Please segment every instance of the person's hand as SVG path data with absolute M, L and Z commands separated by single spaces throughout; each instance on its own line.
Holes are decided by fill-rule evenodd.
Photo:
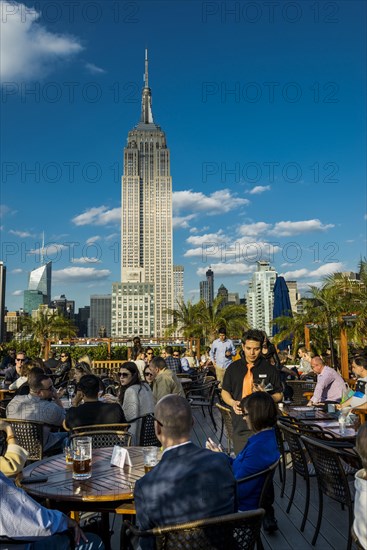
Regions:
M 85 542 L 89 542 L 86 536 L 76 521 L 70 518 L 68 518 L 68 528 L 73 531 L 73 533 L 75 545 L 77 545 L 80 543 L 80 539 L 81 539 Z
M 66 392 L 66 388 L 62 388 L 62 387 L 57 390 L 57 395 L 60 400 L 64 395 Z
M 216 443 L 215 444 L 211 438 L 208 438 L 207 442 L 206 440 L 206 448 L 212 451 L 217 452 L 223 452 L 223 450 L 220 444 L 218 446 Z
M 232 407 L 235 413 L 235 414 L 239 415 L 243 415 L 242 410 L 240 406 L 240 401 L 236 401 L 234 400 L 232 404 Z
M 265 391 L 265 386 L 260 384 L 255 383 L 254 382 L 252 387 L 253 389 L 253 393 L 256 392 Z
M 114 403 L 118 402 L 118 397 L 108 393 L 105 393 L 101 398 L 102 401 L 108 403 Z

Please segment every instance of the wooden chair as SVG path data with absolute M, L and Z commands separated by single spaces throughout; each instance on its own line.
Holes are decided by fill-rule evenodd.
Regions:
M 92 436 L 92 448 L 98 448 L 109 447 L 117 445 L 129 447 L 131 443 L 131 435 L 128 431 L 130 424 L 106 424 L 82 426 L 73 428 L 70 434 L 70 439 L 74 439 L 75 437 Z
M 219 439 L 220 443 L 222 440 L 224 430 L 227 441 L 227 454 L 230 454 L 233 449 L 233 428 L 231 414 L 231 409 L 227 406 L 216 403 L 215 405 L 221 413 L 222 420 L 221 431 Z
M 316 439 L 304 436 L 300 436 L 313 462 L 317 477 L 319 498 L 318 517 L 315 532 L 312 541 L 312 545 L 316 544 L 321 524 L 323 511 L 323 494 L 347 506 L 348 510 L 349 524 L 347 550 L 351 549 L 352 542 L 351 531 L 353 519 L 353 503 L 348 479 L 343 462 L 345 456 L 344 452 Z
M 154 537 L 160 548 L 167 550 L 212 550 L 253 550 L 259 537 L 264 510 L 259 509 L 251 511 L 204 519 L 200 519 L 195 521 L 179 524 L 160 527 L 156 527 L 147 531 L 140 531 L 128 522 L 124 522 L 127 536 L 144 537 Z

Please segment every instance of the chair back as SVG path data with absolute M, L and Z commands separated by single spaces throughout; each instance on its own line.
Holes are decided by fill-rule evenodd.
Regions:
M 287 385 L 291 387 L 293 391 L 293 395 L 292 399 L 293 401 L 293 405 L 306 405 L 308 401 L 308 398 L 304 396 L 304 392 L 313 392 L 317 382 L 311 381 L 287 380 Z
M 224 406 L 220 404 L 216 403 L 215 406 L 217 407 L 221 414 L 225 431 L 227 442 L 227 453 L 230 454 L 233 447 L 233 427 L 232 423 L 231 410 L 228 406 Z
M 294 429 L 280 421 L 278 421 L 277 425 L 284 439 L 288 446 L 288 449 L 291 455 L 293 468 L 299 474 L 304 478 L 309 477 L 309 471 L 305 454 L 304 448 L 301 441 L 300 436 L 300 432 Z
M 131 435 L 128 431 L 130 424 L 104 424 L 99 425 L 93 425 L 74 427 L 70 433 L 70 438 L 89 436 L 92 436 L 92 448 L 100 448 L 109 447 L 117 445 L 129 447 L 131 443 Z
M 22 447 L 28 452 L 28 461 L 35 461 L 42 460 L 43 456 L 43 428 L 45 423 L 36 421 L 12 419 L 13 418 L 7 418 L 6 420 L 11 426 L 19 444 Z
M 208 550 L 250 550 L 254 549 L 260 534 L 260 530 L 263 516 L 265 512 L 262 508 L 258 510 L 199 520 L 181 524 L 162 527 L 157 527 L 149 531 L 141 532 L 137 530 L 127 522 L 129 530 L 135 535 L 142 536 L 155 536 L 160 548 L 164 548 L 164 550 Z
M 147 414 L 142 417 L 142 424 L 141 428 L 139 445 L 144 447 L 147 446 L 152 446 L 161 447 L 161 442 L 157 438 L 155 433 L 154 418 L 154 414 Z
M 259 499 L 257 504 L 258 508 L 264 508 L 266 503 L 266 497 L 268 493 L 270 486 L 274 476 L 275 471 L 279 463 L 280 459 L 278 459 L 272 464 L 267 468 L 261 471 L 256 473 L 237 480 L 237 485 L 245 484 L 247 482 L 251 480 L 257 479 L 263 476 L 264 477 Z
M 328 445 L 326 443 L 307 436 L 300 436 L 312 460 L 316 473 L 320 490 L 326 495 L 335 500 L 350 507 L 352 506 L 352 499 L 348 481 L 343 462 L 343 451 Z

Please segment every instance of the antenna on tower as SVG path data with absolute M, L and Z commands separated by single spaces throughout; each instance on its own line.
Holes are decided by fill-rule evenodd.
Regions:
M 44 263 L 44 244 L 45 240 L 44 235 L 44 230 L 42 233 L 42 241 L 41 252 L 40 256 L 41 264 L 42 266 Z
M 148 74 L 148 49 L 145 49 L 145 70 L 144 79 L 145 87 L 147 88 L 149 87 Z

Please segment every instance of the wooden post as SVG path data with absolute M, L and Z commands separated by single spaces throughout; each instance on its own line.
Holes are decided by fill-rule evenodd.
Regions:
M 342 327 L 340 331 L 340 344 L 341 366 L 341 370 L 342 376 L 345 380 L 349 380 L 348 352 L 348 347 L 347 334 L 346 329 Z
M 307 351 L 310 351 L 310 331 L 309 326 L 305 325 L 304 327 L 304 331 L 305 345 Z

